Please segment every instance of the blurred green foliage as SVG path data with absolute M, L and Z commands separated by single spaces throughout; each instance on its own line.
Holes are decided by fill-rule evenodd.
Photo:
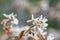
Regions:
M 36 5 L 42 0 L 28 0 L 28 2 L 35 6 Z
M 56 6 L 57 4 L 60 0 L 49 0 L 49 5 L 52 6 Z
M 53 20 L 49 19 L 48 22 L 48 28 L 51 28 L 58 29 L 59 31 L 60 27 L 60 22 L 56 20 Z
M 0 5 L 9 4 L 9 2 L 13 2 L 10 0 L 0 0 Z

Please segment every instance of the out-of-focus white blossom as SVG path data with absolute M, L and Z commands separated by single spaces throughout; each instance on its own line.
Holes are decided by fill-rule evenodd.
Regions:
M 0 22 L 3 24 L 3 28 L 4 30 L 9 29 L 6 31 L 10 31 L 10 32 L 14 34 L 12 35 L 16 35 L 19 34 L 19 29 L 21 28 L 15 27 L 14 26 L 14 25 L 18 25 L 18 19 L 16 17 L 17 15 L 12 12 L 11 14 L 7 15 L 8 14 L 4 14 L 2 15 L 6 17 L 7 18 L 2 20 L 4 21 Z
M 46 38 L 47 32 L 43 32 L 42 34 L 43 38 Z
M 46 23 L 48 20 L 45 16 L 44 18 L 42 14 L 40 17 L 36 18 L 35 19 L 33 13 L 32 15 L 32 19 L 27 21 L 28 23 L 31 22 L 33 23 L 31 24 L 35 27 L 33 27 L 29 30 L 34 31 L 32 33 L 35 35 L 33 36 L 35 40 L 36 39 L 40 39 L 37 37 L 37 33 L 38 35 L 40 33 L 42 36 L 41 35 L 42 39 L 47 40 L 54 40 L 54 36 L 51 34 L 50 33 L 47 37 L 47 32 L 44 32 L 44 30 L 48 29 L 46 27 L 49 25 Z M 32 30 L 32 29 L 33 29 L 34 30 Z M 28 34 L 27 33 L 27 35 L 28 35 Z
M 11 20 L 14 20 L 10 23 L 17 24 L 18 24 L 18 19 L 16 17 L 17 15 L 16 14 L 14 15 L 13 11 L 11 14 L 7 15 L 8 14 L 4 14 L 2 15 Z
M 29 22 L 33 22 L 33 26 L 34 25 L 43 29 L 47 29 L 46 28 L 48 25 L 46 22 L 49 20 L 41 15 L 40 17 L 36 18 L 35 19 L 33 13 L 32 15 L 32 19 L 27 21 L 29 24 Z
M 47 40 L 54 40 L 55 38 L 53 34 L 51 33 L 47 36 Z
M 11 20 L 11 13 L 10 15 L 4 14 L 2 15 L 6 17 L 6 18 L 10 18 Z
M 16 14 L 14 15 L 12 12 L 11 16 L 13 20 L 14 24 L 18 24 L 18 20 L 15 16 L 18 16 Z

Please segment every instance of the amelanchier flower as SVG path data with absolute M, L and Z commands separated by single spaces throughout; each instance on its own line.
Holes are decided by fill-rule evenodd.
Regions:
M 46 17 L 43 17 L 43 15 L 40 16 L 40 17 L 37 18 L 34 18 L 34 15 L 32 14 L 32 19 L 27 21 L 29 23 L 32 22 L 33 27 L 29 29 L 29 31 L 27 33 L 27 35 L 32 37 L 37 40 L 37 39 L 40 39 L 40 40 L 54 40 L 54 37 L 53 34 L 51 35 L 51 34 L 47 35 L 47 32 L 44 32 L 44 30 L 48 29 L 46 27 L 49 25 L 46 23 L 48 20 Z M 30 32 L 30 33 L 29 33 Z
M 47 19 L 41 15 L 40 17 L 36 18 L 35 19 L 33 13 L 32 15 L 32 19 L 27 21 L 29 24 L 29 22 L 33 22 L 33 25 L 36 26 L 37 26 L 43 29 L 47 27 L 48 25 L 46 22 L 49 20 Z
M 11 14 L 7 15 L 8 14 L 3 14 L 3 17 L 4 15 L 7 19 L 14 20 L 10 22 L 12 23 L 17 24 L 18 24 L 18 19 L 16 17 L 17 15 L 16 14 L 14 15 L 13 11 Z
M 7 14 L 3 14 L 4 17 L 6 17 L 6 19 L 2 19 L 4 20 L 0 23 L 3 25 L 3 31 L 4 29 L 6 33 L 9 33 L 13 25 L 17 25 L 18 23 L 18 19 L 16 17 L 16 13 L 15 15 L 12 13 L 8 15 Z

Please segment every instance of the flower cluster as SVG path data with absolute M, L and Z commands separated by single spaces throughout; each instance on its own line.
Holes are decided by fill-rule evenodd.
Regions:
M 46 23 L 48 20 L 45 16 L 44 18 L 42 14 L 40 17 L 36 18 L 35 19 L 33 13 L 32 15 L 32 19 L 27 21 L 27 23 L 30 23 L 31 21 L 32 25 L 33 26 L 26 26 L 22 27 L 22 28 L 18 26 L 18 20 L 15 16 L 17 15 L 14 15 L 13 13 L 8 15 L 4 14 L 3 15 L 8 19 L 5 19 L 0 23 L 4 25 L 3 26 L 4 30 L 5 30 L 9 33 L 13 33 L 10 35 L 17 36 L 18 36 L 17 40 L 19 40 L 23 37 L 27 40 L 28 40 L 29 36 L 30 37 L 36 40 L 54 40 L 54 35 L 52 33 L 48 34 L 47 32 L 44 31 L 47 29 L 48 24 Z
M 14 15 L 13 11 L 11 14 L 7 15 L 8 14 L 3 14 L 3 16 L 7 19 L 2 19 L 4 20 L 0 23 L 3 25 L 3 29 L 7 35 L 8 32 L 8 34 L 13 31 L 10 31 L 14 28 L 14 24 L 16 27 L 18 24 L 18 19 L 16 17 L 17 15 L 16 14 Z
M 34 39 L 39 40 L 37 39 L 44 40 L 54 40 L 54 35 L 52 33 L 48 34 L 46 33 L 48 32 L 43 32 L 48 28 L 45 28 L 49 25 L 46 23 L 48 20 L 45 16 L 44 18 L 42 14 L 40 17 L 36 18 L 35 19 L 33 13 L 32 15 L 32 19 L 27 21 L 28 23 L 31 22 L 32 22 L 32 26 L 33 25 L 25 35 L 27 35 L 34 38 Z M 29 32 L 30 32 L 30 33 L 29 34 Z

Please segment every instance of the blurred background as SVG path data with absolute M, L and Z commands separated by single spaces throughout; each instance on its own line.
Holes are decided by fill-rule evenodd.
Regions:
M 2 14 L 4 13 L 9 14 L 13 12 L 18 15 L 17 16 L 17 17 L 19 21 L 19 26 L 26 25 L 27 25 L 26 21 L 30 19 L 31 19 L 31 14 L 33 13 L 35 16 L 35 18 L 41 16 L 39 15 L 43 15 L 47 17 L 48 21 L 47 23 L 49 24 L 48 27 L 48 32 L 50 32 L 54 33 L 56 39 L 54 40 L 60 40 L 60 0 L 0 0 L 0 22 L 5 18 Z M 1 24 L 0 27 L 0 36 L 3 32 L 3 28 Z

